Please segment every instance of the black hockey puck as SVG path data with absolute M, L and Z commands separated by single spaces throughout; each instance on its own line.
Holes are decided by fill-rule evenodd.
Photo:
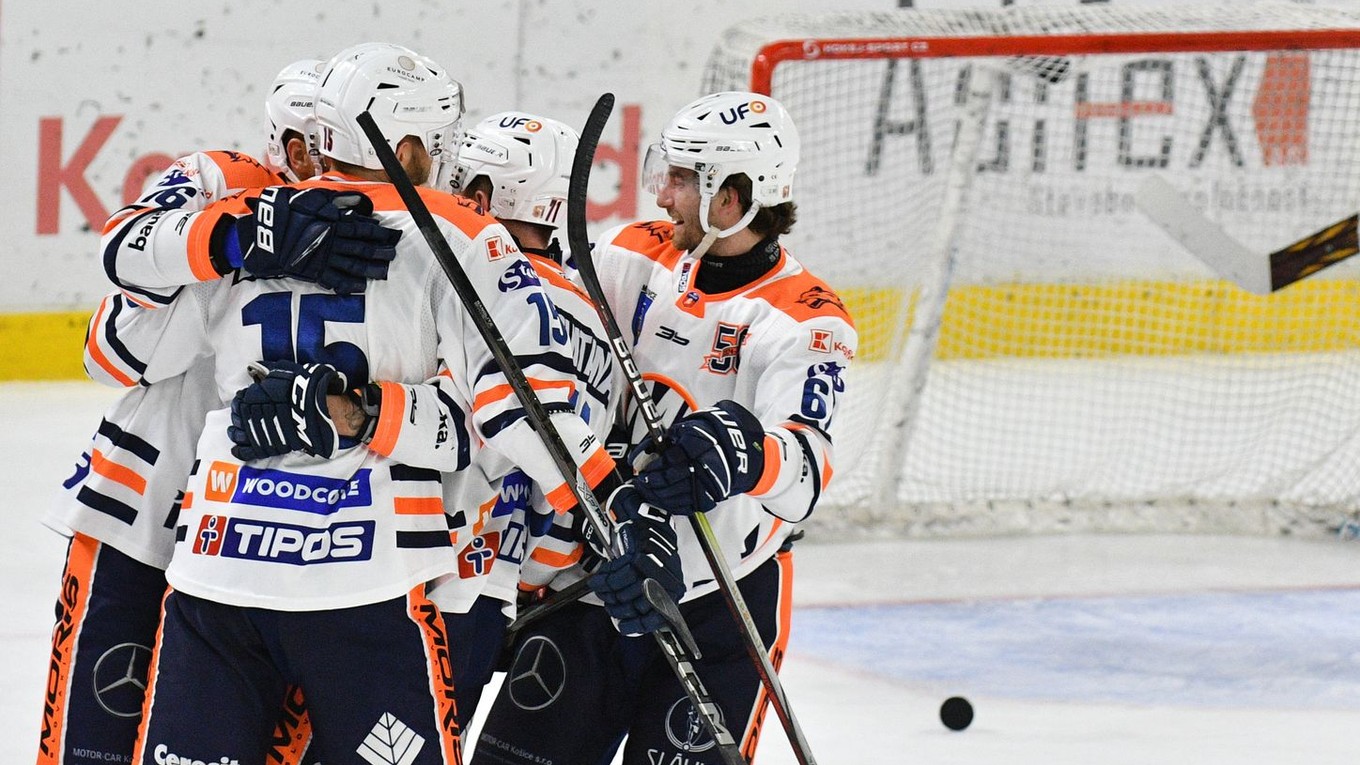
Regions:
M 947 699 L 942 703 L 939 713 L 942 723 L 951 730 L 962 731 L 970 725 L 974 716 L 974 711 L 972 705 L 966 698 L 955 696 Z

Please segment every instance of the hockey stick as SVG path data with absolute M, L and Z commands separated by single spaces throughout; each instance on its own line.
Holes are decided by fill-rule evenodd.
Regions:
M 582 282 L 593 303 L 606 331 L 611 349 L 626 377 L 631 395 L 637 401 L 650 436 L 657 445 L 665 443 L 665 431 L 659 414 L 613 313 L 607 302 L 596 271 L 586 230 L 587 189 L 594 155 L 600 136 L 614 104 L 614 95 L 606 92 L 597 101 L 586 122 L 574 157 L 569 183 L 567 208 L 569 248 L 576 262 Z M 800 765 L 813 765 L 814 760 L 808 743 L 795 717 L 748 608 L 738 589 L 712 528 L 704 514 L 700 512 L 690 516 L 695 535 L 714 573 L 719 589 L 734 619 L 742 630 L 743 641 L 789 739 Z
M 562 589 L 551 592 L 547 597 L 519 611 L 516 617 L 506 629 L 506 640 L 514 640 L 514 635 L 535 621 L 556 612 L 577 601 L 590 592 L 587 579 L 581 579 Z
M 1266 295 L 1279 290 L 1356 254 L 1360 249 L 1356 238 L 1360 217 L 1354 215 L 1336 222 L 1288 246 L 1265 255 L 1252 251 L 1195 209 L 1185 197 L 1160 176 L 1150 176 L 1141 183 L 1135 195 L 1135 203 L 1144 214 L 1216 274 L 1255 294 Z
M 601 507 L 539 399 L 448 243 L 440 233 L 432 216 L 371 115 L 366 110 L 355 119 L 373 147 L 380 161 L 436 259 L 446 274 L 504 375 L 526 411 L 526 418 L 538 434 L 587 519 L 601 539 L 608 539 L 615 554 L 620 553 L 619 540 L 613 532 L 609 517 Z M 716 743 L 727 765 L 745 765 L 738 747 L 721 719 L 719 710 L 693 668 L 693 662 L 700 656 L 697 646 L 674 601 L 654 579 L 643 581 L 644 595 L 668 624 L 652 633 L 705 727 Z

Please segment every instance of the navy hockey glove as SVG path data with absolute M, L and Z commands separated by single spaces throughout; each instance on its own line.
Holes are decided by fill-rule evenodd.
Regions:
M 639 471 L 635 483 L 644 500 L 680 516 L 710 511 L 720 502 L 732 496 L 748 492 L 756 486 L 764 469 L 764 430 L 754 415 L 737 403 L 725 400 L 710 408 L 696 411 L 675 422 L 667 432 L 667 443 L 658 456 Z M 634 460 L 652 445 L 649 440 L 635 448 L 631 456 Z
M 271 363 L 268 368 L 252 364 L 252 374 L 257 381 L 238 391 L 231 403 L 231 424 L 227 433 L 233 443 L 232 454 L 242 461 L 251 461 L 297 451 L 329 459 L 338 447 L 338 432 L 328 413 L 326 395 L 345 393 L 346 377 L 328 364 L 300 364 L 280 361 Z
M 622 553 L 617 557 L 604 561 L 588 581 L 590 588 L 600 598 L 620 633 L 631 636 L 646 634 L 666 625 L 666 620 L 644 596 L 643 581 L 653 579 L 678 603 L 686 590 L 679 554 L 676 534 L 666 513 L 645 503 L 632 484 L 623 484 L 610 496 L 608 506 L 617 521 L 616 534 L 621 541 Z
M 235 219 L 218 240 L 221 258 L 232 268 L 243 268 L 247 273 L 262 278 L 291 277 L 315 283 L 341 294 L 363 292 L 367 279 L 385 280 L 402 232 L 382 226 L 372 219 L 373 203 L 360 192 L 313 188 L 271 187 L 246 202 L 252 213 Z

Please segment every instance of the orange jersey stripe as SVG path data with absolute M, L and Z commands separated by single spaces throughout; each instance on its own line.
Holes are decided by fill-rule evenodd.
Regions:
M 589 486 L 593 489 L 615 468 L 615 462 L 602 446 L 596 449 L 586 460 L 580 469 Z
M 558 514 L 563 514 L 575 506 L 576 502 L 575 496 L 570 485 L 564 482 L 556 488 L 546 494 L 546 499 Z
M 154 310 L 160 307 L 160 306 L 145 300 L 131 293 L 126 290 L 120 289 L 120 293 L 124 298 L 138 306 L 145 309 Z
M 248 214 L 250 210 L 245 201 L 245 195 L 258 196 L 258 189 L 226 198 L 208 206 L 201 214 L 195 216 L 191 226 L 187 244 L 190 270 L 199 281 L 208 281 L 220 278 L 209 257 L 212 233 L 218 222 L 226 215 L 238 216 Z
M 108 359 L 98 345 L 99 329 L 102 325 L 107 301 L 102 301 L 92 322 L 92 326 L 87 341 L 87 348 L 91 357 L 99 367 L 125 387 L 136 387 L 136 382 L 116 368 Z
M 484 391 L 476 396 L 473 403 L 474 412 L 487 405 L 494 403 L 514 394 L 513 388 L 508 384 L 502 384 Z M 575 391 L 575 383 L 570 381 L 545 381 L 527 378 L 531 389 L 536 390 L 565 389 L 569 395 Z
M 191 225 L 187 245 L 188 263 L 192 274 L 198 281 L 208 281 L 220 278 L 210 259 L 211 235 L 217 223 L 224 215 L 206 210 L 193 218 Z
M 689 409 L 693 411 L 699 408 L 696 400 L 683 385 L 676 380 L 661 374 L 650 372 L 645 372 L 641 375 L 644 380 L 661 383 L 680 396 Z
M 782 518 L 775 517 L 769 532 L 761 544 L 762 546 L 773 538 L 784 522 Z
M 748 493 L 752 495 L 762 495 L 769 491 L 773 486 L 778 478 L 780 466 L 782 462 L 780 458 L 781 450 L 779 441 L 771 435 L 765 434 L 763 449 L 764 455 L 763 466 L 761 476 L 756 485 Z
M 540 547 L 535 549 L 530 553 L 530 558 L 535 561 L 554 568 L 566 568 L 574 564 L 582 558 L 582 550 L 578 547 L 570 553 L 561 553 Z
M 394 502 L 394 509 L 396 514 L 403 515 L 436 515 L 444 513 L 443 500 L 438 497 L 395 497 Z
M 382 403 L 377 427 L 368 448 L 384 456 L 389 456 L 396 445 L 405 415 L 406 403 L 406 389 L 402 385 L 391 382 L 379 382 L 382 392 Z
M 140 495 L 145 494 L 146 480 L 131 468 L 109 460 L 103 453 L 96 449 L 92 451 L 91 462 L 91 468 L 94 472 L 131 489 Z

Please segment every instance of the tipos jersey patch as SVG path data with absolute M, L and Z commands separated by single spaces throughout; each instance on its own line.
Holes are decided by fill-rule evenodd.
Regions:
M 286 564 L 295 566 L 369 560 L 372 556 L 375 524 L 372 520 L 335 524 L 325 528 L 313 528 L 275 522 L 234 518 L 218 515 L 204 515 L 201 519 L 191 549 L 195 555 L 221 556 L 262 562 Z

